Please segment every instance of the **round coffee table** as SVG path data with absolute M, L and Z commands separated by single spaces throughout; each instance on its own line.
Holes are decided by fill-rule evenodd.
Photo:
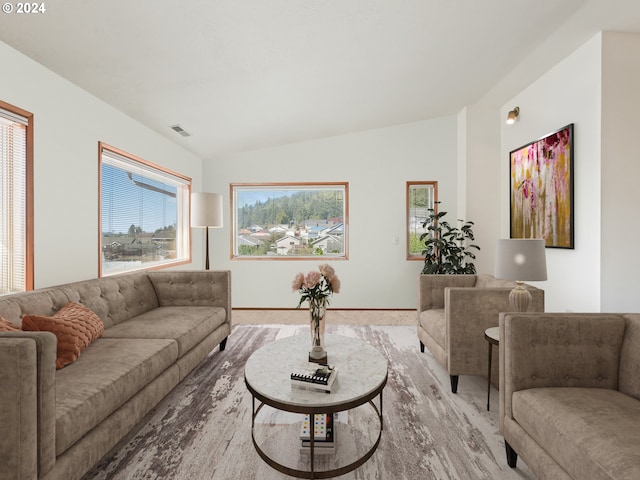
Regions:
M 325 348 L 328 353 L 329 364 L 337 366 L 338 374 L 331 393 L 300 389 L 291 386 L 290 375 L 293 369 L 307 362 L 310 340 L 307 335 L 286 337 L 261 347 L 250 356 L 245 366 L 245 383 L 252 396 L 252 438 L 256 451 L 265 462 L 280 472 L 300 478 L 329 478 L 342 475 L 363 465 L 373 454 L 380 442 L 383 428 L 382 393 L 387 381 L 388 363 L 385 357 L 373 347 L 360 339 L 329 334 L 325 338 Z M 316 471 L 315 464 L 317 450 L 311 433 L 309 471 L 287 466 L 276 460 L 272 451 L 269 455 L 256 439 L 256 417 L 265 404 L 277 410 L 299 414 L 333 414 L 353 409 L 368 403 L 376 413 L 379 426 L 377 437 L 372 446 L 350 463 L 326 470 Z M 336 449 L 340 449 L 340 438 L 336 437 Z M 379 396 L 379 407 L 372 401 Z M 256 399 L 260 402 L 256 409 Z

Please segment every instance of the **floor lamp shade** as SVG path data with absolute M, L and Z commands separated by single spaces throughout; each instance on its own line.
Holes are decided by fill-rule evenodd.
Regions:
M 523 286 L 524 281 L 542 281 L 547 280 L 545 249 L 545 243 L 543 239 L 498 239 L 497 244 L 495 266 L 495 274 L 496 278 L 516 281 L 517 287 L 513 289 L 509 296 L 511 304 L 515 311 L 521 312 L 526 311 L 531 299 L 531 295 Z
M 222 194 L 199 192 L 201 193 L 192 193 L 191 198 L 191 212 L 190 219 L 191 227 L 204 227 L 206 232 L 205 239 L 205 268 L 209 271 L 209 238 L 208 231 L 209 227 L 215 228 L 219 228 L 223 226 L 223 213 Z
M 191 198 L 191 227 L 209 227 L 218 228 L 223 226 L 223 208 L 222 195 L 214 193 L 192 193 Z

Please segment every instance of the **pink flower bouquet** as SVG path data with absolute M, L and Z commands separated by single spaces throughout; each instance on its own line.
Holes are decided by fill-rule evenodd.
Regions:
M 298 291 L 301 295 L 297 308 L 298 308 L 306 301 L 316 304 L 322 302 L 328 304 L 329 302 L 328 297 L 335 293 L 339 293 L 340 289 L 340 281 L 336 275 L 334 268 L 327 264 L 323 264 L 318 266 L 318 271 L 310 271 L 305 275 L 301 272 L 296 275 L 292 284 L 293 291 Z

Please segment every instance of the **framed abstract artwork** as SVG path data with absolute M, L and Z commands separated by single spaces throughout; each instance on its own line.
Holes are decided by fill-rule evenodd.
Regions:
M 570 124 L 554 132 L 510 152 L 510 238 L 544 238 L 546 247 L 574 249 L 574 181 L 573 177 L 574 153 L 574 124 Z

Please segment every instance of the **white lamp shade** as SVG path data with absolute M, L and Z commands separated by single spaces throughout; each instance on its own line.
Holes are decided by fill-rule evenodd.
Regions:
M 542 281 L 547 280 L 547 275 L 545 251 L 545 241 L 542 239 L 498 239 L 497 244 L 495 263 L 495 277 L 500 279 L 520 281 Z
M 191 193 L 191 227 L 211 227 L 218 228 L 223 226 L 223 208 L 222 195 L 215 193 Z

